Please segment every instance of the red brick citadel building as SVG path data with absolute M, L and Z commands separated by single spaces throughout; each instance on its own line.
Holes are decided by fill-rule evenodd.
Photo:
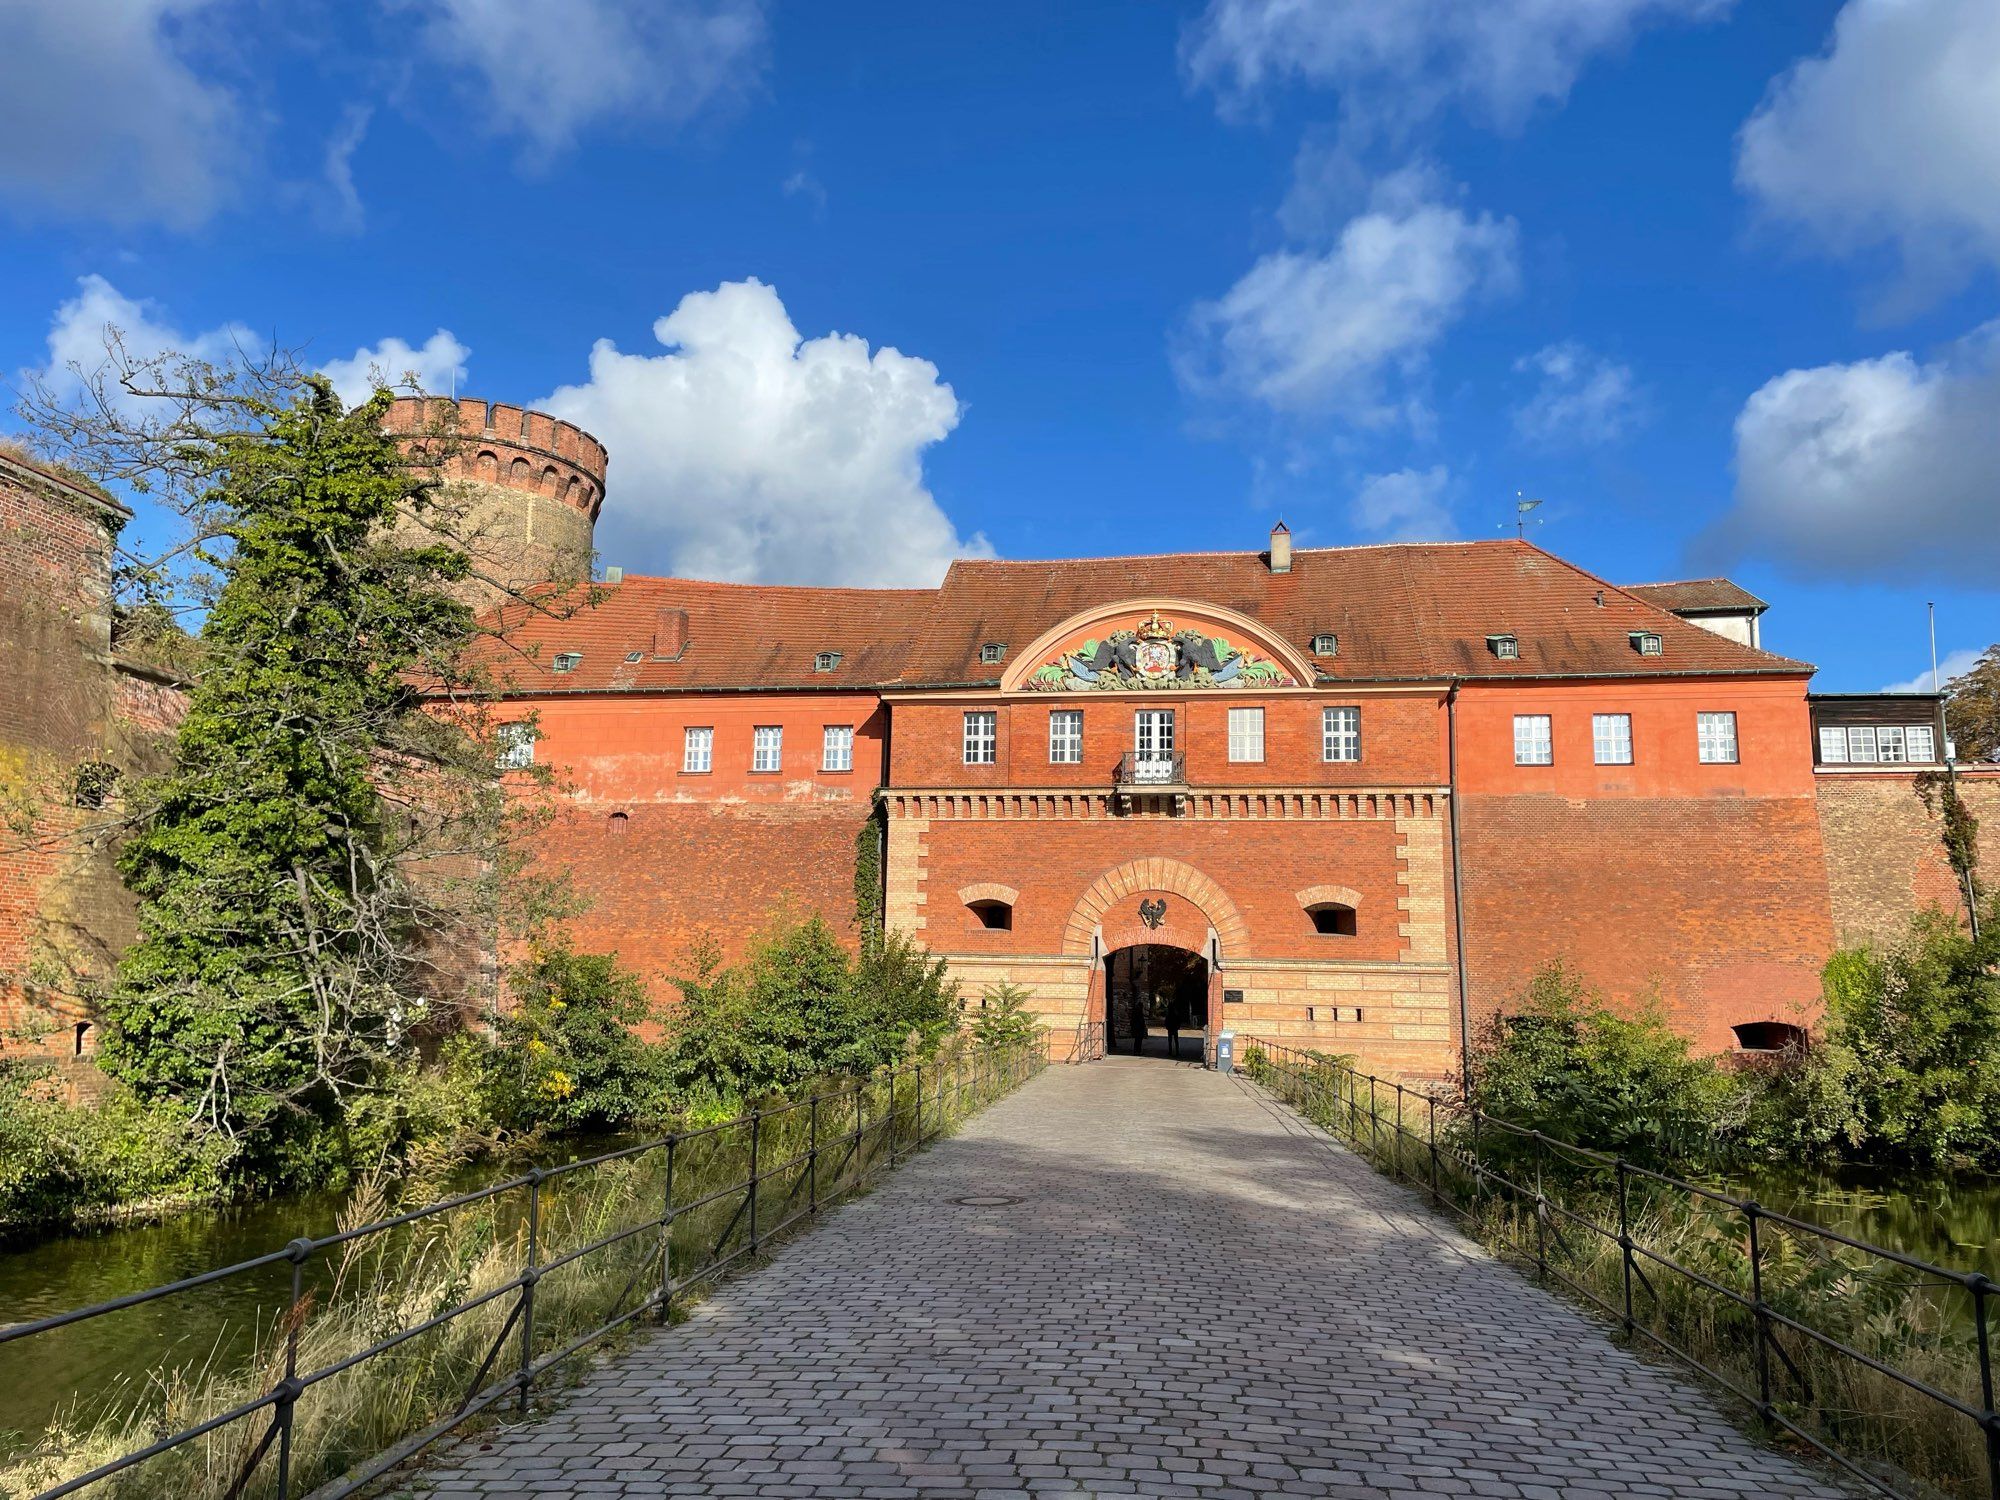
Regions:
M 1810 667 L 1759 648 L 1762 603 L 1723 580 L 1620 588 L 1521 541 L 1298 550 L 1281 526 L 1261 551 L 1030 562 L 964 561 L 931 590 L 798 588 L 607 576 L 598 601 L 576 613 L 515 613 L 498 667 L 512 758 L 552 765 L 565 790 L 542 850 L 591 900 L 574 933 L 585 946 L 616 951 L 666 998 L 694 940 L 712 935 L 733 955 L 778 912 L 817 913 L 853 934 L 859 895 L 949 963 L 971 1003 L 1002 980 L 1026 988 L 1061 1054 L 1180 1010 L 1192 1028 L 1290 1036 L 1412 1073 L 1449 1070 L 1466 1025 L 1507 1006 L 1539 966 L 1561 957 L 1614 998 L 1657 1000 L 1705 1048 L 1767 1048 L 1816 1015 L 1819 966 L 1836 942 L 1892 935 L 1917 905 L 1956 897 L 1912 775 L 1936 764 L 1945 744 L 1935 697 L 1809 697 Z M 134 660 L 110 630 L 110 542 L 124 511 L 56 474 L 0 460 L 0 598 L 16 695 L 0 698 L 0 795 L 58 789 L 32 837 L 0 860 L 0 1025 L 38 1024 L 50 1048 L 85 1053 L 95 1044 L 88 997 L 130 932 L 129 903 L 66 769 L 87 761 L 143 770 L 179 712 L 176 684 Z M 588 434 L 520 408 L 463 400 L 453 474 L 491 546 L 479 570 L 497 583 L 580 571 L 606 490 L 606 455 Z M 1989 863 L 2000 860 L 2000 774 L 1962 769 Z M 400 407 L 391 428 L 423 427 Z
M 1002 980 L 1026 988 L 1062 1051 L 1131 1034 L 1136 1004 L 1188 1007 L 1190 1027 L 1292 1037 L 1412 1073 L 1448 1071 L 1465 1026 L 1506 1005 L 1543 963 L 1562 957 L 1616 998 L 1655 998 L 1704 1048 L 1768 1048 L 1816 1016 L 1819 970 L 1837 935 L 1805 665 L 1751 645 L 1762 604 L 1723 582 L 1621 589 L 1522 541 L 1298 550 L 1280 526 L 1265 551 L 954 565 L 938 590 L 816 589 L 616 577 L 581 616 L 519 622 L 508 699 L 537 737 L 514 752 L 552 764 L 570 786 L 566 814 L 548 848 L 595 898 L 578 937 L 663 976 L 698 933 L 736 941 L 780 907 L 851 923 L 862 847 L 878 841 L 885 921 L 946 958 L 971 1001 Z M 1913 720 L 1902 763 L 1877 768 L 1910 806 L 1910 762 L 1935 762 L 1942 743 L 1935 698 L 1889 700 L 1889 717 Z M 1917 874 L 1864 883 L 1901 917 Z M 1922 865 L 1921 834 L 1900 856 Z

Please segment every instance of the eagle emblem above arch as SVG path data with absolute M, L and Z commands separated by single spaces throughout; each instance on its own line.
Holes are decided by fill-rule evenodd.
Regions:
M 1282 689 L 1309 686 L 1315 677 L 1310 662 L 1293 646 L 1248 617 L 1222 607 L 1184 600 L 1145 599 L 1123 601 L 1077 614 L 1035 640 L 1003 678 L 1002 690 L 1052 693 L 1173 689 Z

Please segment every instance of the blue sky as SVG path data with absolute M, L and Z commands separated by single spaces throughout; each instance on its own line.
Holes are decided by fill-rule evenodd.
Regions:
M 961 551 L 1028 556 L 1254 547 L 1281 515 L 1305 545 L 1502 534 L 1518 489 L 1541 499 L 1534 540 L 1620 582 L 1726 572 L 1771 601 L 1766 643 L 1821 664 L 1822 689 L 1873 689 L 1924 669 L 1926 599 L 1948 658 L 2000 639 L 2000 127 L 2000 8 L 1987 0 L 1213 0 L 1209 4 L 806 5 L 737 0 L 95 0 L 0 0 L 12 102 L 0 101 L 0 367 L 11 374 L 93 361 L 107 320 L 141 344 L 221 349 L 233 328 L 305 347 L 352 389 L 374 368 L 573 416 L 612 448 L 601 560 L 639 571 L 792 581 L 928 583 Z

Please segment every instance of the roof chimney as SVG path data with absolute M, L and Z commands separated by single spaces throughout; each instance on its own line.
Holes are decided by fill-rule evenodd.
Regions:
M 651 654 L 656 659 L 674 660 L 680 658 L 688 643 L 688 617 L 685 609 L 662 607 L 657 614 Z
M 1290 532 L 1281 519 L 1271 530 L 1269 542 L 1268 563 L 1270 571 L 1275 574 L 1289 573 L 1292 565 L 1292 548 Z

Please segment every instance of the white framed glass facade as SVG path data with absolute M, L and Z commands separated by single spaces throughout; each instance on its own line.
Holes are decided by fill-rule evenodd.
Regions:
M 752 772 L 778 772 L 782 766 L 782 726 L 756 726 L 753 731 L 753 743 Z

